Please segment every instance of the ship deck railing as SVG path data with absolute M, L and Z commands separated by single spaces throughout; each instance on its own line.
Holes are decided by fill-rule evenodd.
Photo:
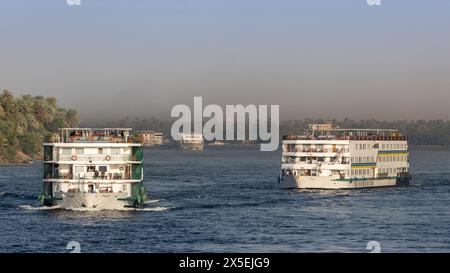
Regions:
M 65 139 L 58 138 L 56 139 L 54 138 L 49 141 L 49 143 L 90 143 L 94 142 L 103 143 L 139 143 L 139 141 L 134 140 L 133 137 L 129 136 L 125 138 L 126 137 L 119 137 L 97 136 L 87 137 L 77 136 L 71 136 Z
M 142 136 L 138 139 L 130 134 L 132 128 L 60 128 L 59 133 L 55 133 L 51 138 L 49 142 L 52 143 L 88 143 L 95 142 L 118 143 L 138 143 L 143 142 Z
M 129 180 L 133 179 L 131 174 L 126 174 L 128 175 L 117 173 L 101 173 L 97 174 L 87 174 L 80 176 L 75 176 L 71 174 L 58 174 L 48 175 L 43 179 L 56 179 L 75 180 L 103 180 L 112 181 Z
M 282 137 L 282 140 L 336 140 L 360 140 L 381 141 L 406 141 L 408 137 L 404 136 L 322 136 L 316 136 L 294 135 L 287 135 Z
M 73 162 L 80 161 L 103 161 L 106 163 L 110 161 L 112 162 L 117 161 L 139 161 L 136 158 L 130 155 L 115 155 L 101 154 L 91 155 L 87 154 L 77 155 L 69 155 L 59 154 L 57 157 L 57 161 L 75 161 Z
M 334 149 L 329 149 L 323 148 L 325 149 L 309 148 L 311 149 L 305 148 L 304 149 L 293 147 L 285 147 L 287 148 L 283 148 L 283 152 L 288 153 L 332 153 L 336 154 L 340 152 L 349 152 L 349 150 L 347 149 L 342 150 Z M 296 144 L 292 144 L 290 145 L 294 145 Z

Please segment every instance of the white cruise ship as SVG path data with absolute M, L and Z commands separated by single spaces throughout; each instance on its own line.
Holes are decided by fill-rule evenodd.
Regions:
M 305 135 L 291 135 L 283 137 L 282 146 L 282 168 L 279 183 L 281 188 L 314 189 L 348 189 L 405 185 L 409 184 L 410 177 L 409 172 L 408 146 L 406 137 L 401 135 L 397 130 L 371 129 L 334 129 L 328 124 L 310 124 L 310 129 L 305 131 Z
M 204 139 L 202 134 L 197 134 L 191 133 L 193 134 L 181 134 L 180 145 L 181 149 L 192 150 L 203 150 L 204 146 Z
M 49 143 L 44 143 L 44 174 L 41 194 L 39 198 L 43 205 L 48 206 L 58 205 L 62 208 L 77 208 L 122 209 L 128 207 L 141 207 L 147 199 L 147 191 L 143 183 L 143 148 L 142 139 L 136 139 L 130 135 L 131 128 L 103 128 L 99 129 L 85 128 L 66 128 L 60 130 L 58 134 L 54 135 Z

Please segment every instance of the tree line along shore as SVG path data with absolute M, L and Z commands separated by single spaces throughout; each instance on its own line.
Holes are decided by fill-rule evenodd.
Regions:
M 0 95 L 0 164 L 20 164 L 41 159 L 43 150 L 42 143 L 61 127 L 77 127 L 81 123 L 77 110 L 59 107 L 55 98 L 51 97 L 24 95 L 14 97 L 10 91 L 4 90 Z M 338 120 L 310 119 L 306 118 L 297 120 L 286 120 L 280 122 L 280 135 L 300 134 L 312 123 L 331 123 L 334 127 L 345 128 L 368 128 L 397 129 L 404 135 L 408 136 L 409 145 L 420 146 L 450 146 L 450 122 L 444 119 L 428 120 L 415 120 L 381 121 L 373 119 L 363 120 L 354 120 L 350 119 Z M 114 121 L 82 124 L 83 127 L 129 127 L 135 130 L 152 130 L 162 132 L 169 139 L 173 120 L 161 120 L 154 117 L 148 118 L 141 118 L 137 117 Z
M 325 123 L 331 123 L 334 127 L 354 129 L 398 129 L 404 135 L 408 137 L 408 144 L 416 146 L 450 146 L 450 122 L 444 119 L 428 120 L 409 120 L 387 121 L 381 121 L 373 119 L 363 120 L 354 120 L 350 119 L 336 120 L 314 119 L 305 118 L 297 120 L 285 120 L 280 122 L 280 136 L 289 135 L 295 135 L 302 134 L 304 129 L 308 129 L 310 124 Z M 170 137 L 173 120 L 161 120 L 154 117 L 148 118 L 141 118 L 137 117 L 133 118 L 129 117 L 118 121 L 104 122 L 108 127 L 130 127 L 136 130 L 152 130 L 164 133 L 165 136 Z M 102 124 L 91 123 L 86 125 L 87 127 L 100 125 Z
M 15 98 L 9 90 L 4 90 L 0 96 L 0 164 L 20 164 L 42 158 L 43 147 L 43 143 L 45 139 L 50 137 L 58 128 L 67 127 L 74 127 L 78 126 L 80 120 L 76 110 L 59 107 L 55 98 L 51 97 L 46 98 L 42 96 L 21 95 Z

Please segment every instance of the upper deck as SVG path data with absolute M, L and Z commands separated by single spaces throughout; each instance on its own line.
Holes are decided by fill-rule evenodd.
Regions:
M 406 141 L 407 137 L 402 135 L 398 130 L 392 129 L 333 129 L 329 128 L 321 129 L 315 129 L 313 126 L 312 128 L 305 130 L 303 135 L 291 135 L 283 136 L 282 140 L 325 140 L 323 141 L 332 140 L 359 140 L 394 141 Z
M 58 133 L 55 133 L 51 138 L 49 142 L 52 143 L 140 143 L 141 139 L 137 139 L 131 135 L 131 128 L 61 128 Z
M 203 142 L 203 135 L 201 134 L 181 134 L 181 141 L 184 142 L 191 142 L 189 141 L 196 142 Z

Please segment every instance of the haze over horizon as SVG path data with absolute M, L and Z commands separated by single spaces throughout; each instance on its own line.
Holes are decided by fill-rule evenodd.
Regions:
M 384 0 L 382 6 L 368 6 L 365 0 L 343 1 L 312 0 L 308 1 L 288 0 L 175 0 L 134 1 L 116 0 L 105 1 L 81 0 L 81 6 L 68 6 L 65 0 L 31 1 L 10 0 L 0 3 L 0 32 L 2 36 L 0 55 L 0 90 L 7 89 L 16 95 L 27 94 L 56 97 L 63 106 L 77 109 L 83 122 L 92 122 L 133 117 L 169 119 L 172 106 L 179 104 L 193 105 L 193 96 L 203 96 L 204 104 L 280 104 L 281 120 L 310 118 L 339 119 L 343 118 L 392 120 L 445 119 L 450 113 L 450 34 L 450 1 Z

